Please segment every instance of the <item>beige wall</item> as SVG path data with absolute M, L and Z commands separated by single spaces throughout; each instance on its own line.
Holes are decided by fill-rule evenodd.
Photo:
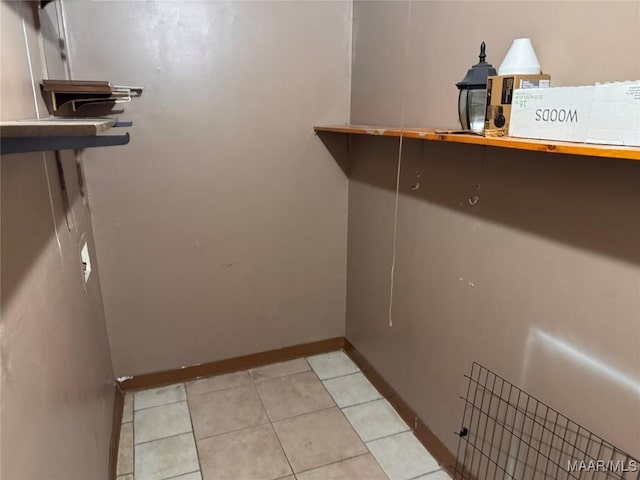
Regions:
M 347 178 L 311 129 L 315 123 L 348 121 L 350 86 L 351 2 L 65 2 L 70 38 L 72 75 L 76 78 L 108 79 L 116 83 L 145 85 L 146 93 L 127 108 L 134 123 L 131 143 L 127 147 L 89 151 L 84 153 L 108 328 L 116 375 L 128 375 L 159 371 L 343 335 L 345 320 Z
M 356 1 L 354 9 L 354 50 L 351 122 L 387 125 L 400 125 L 402 118 L 402 102 L 406 103 L 404 125 L 457 127 L 457 89 L 455 85 L 478 60 L 479 44 L 484 40 L 487 46 L 487 61 L 497 69 L 515 37 L 527 37 L 531 39 L 544 73 L 550 74 L 552 86 L 582 85 L 599 81 L 632 80 L 640 78 L 640 1 L 628 1 L 412 1 Z
M 388 326 L 389 276 L 392 252 L 393 217 L 398 139 L 353 137 L 349 194 L 347 318 L 347 337 L 375 365 L 454 454 L 463 410 L 464 378 L 476 360 L 632 454 L 640 457 L 640 162 L 538 154 L 472 146 L 405 141 L 400 189 L 393 328 Z M 639 2 L 412 2 L 409 31 L 407 2 L 355 2 L 352 121 L 373 124 L 400 124 L 406 105 L 405 123 L 423 126 L 456 126 L 456 83 L 474 61 L 480 40 L 487 41 L 489 60 L 497 66 L 515 36 L 531 36 L 545 72 L 550 73 L 556 86 L 607 80 L 640 78 L 640 11 Z M 467 199 L 478 194 L 479 202 L 472 207 Z M 418 180 L 420 190 L 409 189 Z M 409 58 L 404 57 L 408 37 Z
M 90 216 L 80 197 L 74 157 L 67 152 L 62 156 L 70 198 L 69 227 L 66 220 L 53 152 L 1 156 L 1 222 L 2 226 L 1 271 L 1 458 L 0 476 L 4 480 L 48 479 L 55 480 L 106 480 L 113 405 L 113 376 L 102 305 Z M 37 85 L 43 77 L 40 38 L 31 4 L 4 1 L 0 4 L 1 36 L 1 120 L 35 118 L 37 106 L 41 115 L 47 115 L 42 102 L 35 103 L 30 73 L 31 67 Z M 79 247 L 84 238 L 88 243 L 93 261 L 93 271 L 85 287 L 82 277 Z M 27 47 L 31 58 L 28 63 Z

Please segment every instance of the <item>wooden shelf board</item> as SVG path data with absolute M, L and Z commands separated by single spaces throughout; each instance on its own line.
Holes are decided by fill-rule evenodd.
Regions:
M 35 137 L 58 136 L 95 136 L 105 132 L 115 125 L 117 119 L 107 118 L 91 118 L 75 119 L 52 117 L 30 120 L 8 121 L 0 122 L 0 136 L 4 138 L 11 137 Z
M 511 137 L 485 137 L 477 135 L 465 134 L 437 133 L 436 129 L 426 128 L 407 128 L 354 125 L 325 125 L 313 127 L 316 132 L 329 132 L 364 135 L 399 137 L 436 141 L 481 145 L 531 151 L 612 158 L 640 161 L 640 147 L 615 146 L 545 140 L 526 139 Z

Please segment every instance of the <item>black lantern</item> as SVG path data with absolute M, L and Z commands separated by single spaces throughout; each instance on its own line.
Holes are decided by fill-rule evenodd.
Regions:
M 473 66 L 468 71 L 463 80 L 456 84 L 459 89 L 458 109 L 460 122 L 463 129 L 472 131 L 478 133 L 482 133 L 484 128 L 487 90 L 487 77 L 498 74 L 491 64 L 486 63 L 485 42 L 483 41 L 480 48 L 479 63 Z

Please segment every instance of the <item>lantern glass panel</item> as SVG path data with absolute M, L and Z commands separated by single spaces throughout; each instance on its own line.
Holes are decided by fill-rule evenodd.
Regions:
M 469 95 L 468 110 L 467 114 L 469 119 L 469 127 L 473 132 L 482 133 L 484 128 L 485 121 L 486 99 L 487 92 L 486 89 L 471 89 L 468 94 Z
M 459 118 L 461 125 L 463 129 L 468 130 L 469 128 L 469 123 L 467 107 L 468 91 L 467 89 L 461 89 L 459 93 L 459 103 L 458 108 Z

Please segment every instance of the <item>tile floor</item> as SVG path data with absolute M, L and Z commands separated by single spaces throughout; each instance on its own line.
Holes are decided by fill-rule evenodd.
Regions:
M 338 351 L 239 372 L 126 394 L 118 460 L 118 480 L 419 480 L 447 480 L 451 479 L 416 439 L 409 428 L 343 352 Z

